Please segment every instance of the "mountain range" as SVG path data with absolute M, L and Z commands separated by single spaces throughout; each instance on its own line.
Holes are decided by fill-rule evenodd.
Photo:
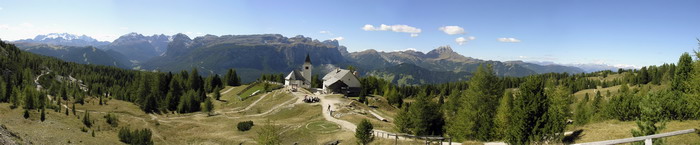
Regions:
M 31 43 L 15 42 L 15 45 L 23 50 L 37 54 L 54 57 L 61 59 L 66 61 L 79 63 L 84 64 L 90 64 L 112 66 L 128 69 L 131 67 L 131 64 L 125 56 L 121 53 L 110 50 L 104 51 L 97 48 L 93 46 L 71 46 L 57 45 L 47 44 Z
M 278 34 L 232 35 L 224 35 L 220 36 L 208 35 L 191 38 L 185 34 L 145 36 L 137 33 L 130 33 L 122 36 L 110 43 L 105 44 L 99 41 L 92 41 L 94 45 L 76 45 L 93 39 L 86 36 L 77 36 L 68 34 L 56 35 L 52 34 L 46 35 L 40 35 L 35 38 L 16 41 L 20 47 L 31 52 L 57 57 L 64 60 L 82 63 L 96 64 L 147 70 L 172 71 L 188 70 L 197 67 L 203 75 L 222 74 L 229 68 L 235 68 L 245 82 L 253 81 L 263 73 L 286 73 L 301 66 L 307 53 L 312 59 L 315 74 L 324 74 L 336 67 L 355 66 L 361 75 L 371 75 L 386 79 L 398 84 L 409 85 L 432 83 L 438 83 L 468 79 L 470 74 L 480 65 L 485 64 L 491 65 L 497 75 L 502 76 L 524 76 L 543 73 L 554 72 L 580 73 L 587 71 L 577 67 L 554 64 L 542 64 L 519 61 L 500 61 L 482 60 L 465 56 L 455 52 L 450 46 L 439 47 L 426 53 L 412 50 L 385 52 L 371 49 L 357 52 L 348 52 L 347 47 L 340 45 L 337 40 L 328 40 L 322 41 L 302 36 L 288 37 Z M 62 43 L 53 43 L 60 39 Z M 98 57 L 89 57 L 93 55 Z
M 104 41 L 99 41 L 91 37 L 84 35 L 77 35 L 65 33 L 48 33 L 50 34 L 42 35 L 37 35 L 35 38 L 31 39 L 25 39 L 16 41 L 16 42 L 35 43 L 39 43 L 56 45 L 73 46 L 93 46 L 97 47 L 105 45 L 110 44 L 110 42 Z

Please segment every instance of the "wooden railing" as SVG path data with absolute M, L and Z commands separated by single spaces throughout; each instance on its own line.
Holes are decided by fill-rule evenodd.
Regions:
M 573 145 L 606 145 L 615 144 L 630 143 L 635 142 L 644 141 L 645 145 L 652 145 L 652 140 L 657 138 L 661 138 L 679 135 L 691 133 L 694 133 L 698 131 L 697 129 L 686 129 L 688 130 L 683 130 L 652 135 L 644 136 L 629 138 L 622 139 L 610 140 L 594 142 L 575 144 Z

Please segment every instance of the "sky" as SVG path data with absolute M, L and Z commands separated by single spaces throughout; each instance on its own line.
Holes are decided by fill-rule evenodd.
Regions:
M 61 33 L 84 34 L 103 41 L 112 41 L 122 35 L 132 32 L 148 35 L 159 34 L 173 35 L 181 32 L 191 37 L 206 35 L 281 34 L 288 37 L 302 35 L 320 40 L 336 39 L 351 52 L 372 49 L 383 51 L 391 51 L 412 49 L 427 52 L 438 47 L 449 45 L 455 51 L 463 55 L 479 59 L 505 61 L 514 60 L 555 62 L 562 64 L 602 64 L 637 67 L 667 63 L 675 63 L 683 52 L 698 50 L 698 40 L 700 36 L 700 1 L 694 0 L 654 1 L 640 0 L 480 0 L 439 1 L 435 0 L 320 0 L 308 1 L 304 0 L 284 1 L 278 0 L 220 1 L 199 0 L 195 1 L 177 0 L 170 1 L 154 0 L 84 0 L 46 1 L 24 0 L 0 0 L 0 39 L 11 41 L 30 38 L 40 34 Z

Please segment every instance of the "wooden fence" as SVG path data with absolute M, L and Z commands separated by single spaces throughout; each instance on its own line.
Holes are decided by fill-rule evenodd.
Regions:
M 652 140 L 657 138 L 661 138 L 679 135 L 691 133 L 695 133 L 699 130 L 695 129 L 686 129 L 688 130 L 683 130 L 652 135 L 644 136 L 629 138 L 622 139 L 610 140 L 594 142 L 575 144 L 573 145 L 606 145 L 615 144 L 630 143 L 635 142 L 644 141 L 645 145 L 652 145 Z

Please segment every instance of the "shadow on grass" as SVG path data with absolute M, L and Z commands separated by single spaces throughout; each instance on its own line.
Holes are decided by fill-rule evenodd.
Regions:
M 575 143 L 575 141 L 579 139 L 583 136 L 582 134 L 584 130 L 582 129 L 580 129 L 575 131 L 571 134 L 570 135 L 566 135 L 562 140 L 562 142 L 566 144 L 570 144 Z

